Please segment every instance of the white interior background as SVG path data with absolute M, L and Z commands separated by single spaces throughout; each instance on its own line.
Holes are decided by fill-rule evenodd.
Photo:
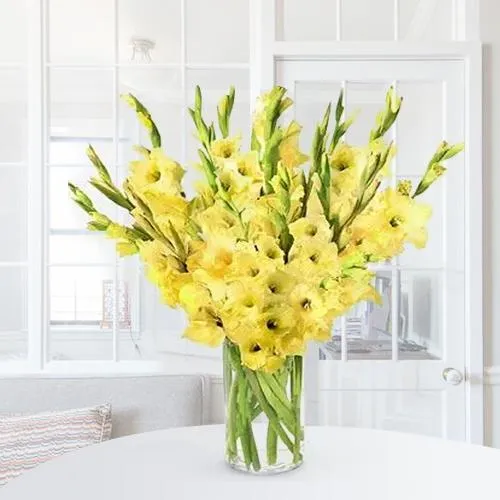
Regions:
M 185 371 L 196 365 L 196 371 L 219 373 L 219 350 L 210 351 L 182 339 L 183 315 L 160 304 L 156 290 L 142 278 L 137 260 L 116 261 L 112 242 L 85 231 L 85 216 L 69 201 L 66 185 L 69 179 L 82 186 L 91 173 L 83 151 L 89 141 L 93 144 L 117 180 L 124 178 L 133 143 L 146 139 L 126 106 L 118 103 L 115 90 L 134 93 L 150 108 L 162 133 L 167 152 L 188 168 L 187 180 L 195 180 L 196 143 L 192 135 L 193 128 L 184 107 L 191 103 L 195 84 L 204 89 L 206 110 L 213 119 L 216 102 L 231 84 L 238 90 L 232 130 L 248 137 L 250 104 L 249 89 L 251 66 L 249 16 L 249 0 L 45 0 L 47 42 L 43 70 L 46 76 L 45 107 L 46 124 L 40 123 L 40 137 L 45 146 L 44 170 L 46 206 L 45 224 L 47 279 L 47 361 L 157 360 L 171 371 Z M 28 356 L 29 241 L 34 222 L 28 220 L 28 199 L 38 188 L 28 184 L 30 152 L 28 138 L 29 115 L 28 102 L 29 82 L 28 19 L 28 0 L 0 0 L 0 363 L 21 361 Z M 395 17 L 393 0 L 341 0 L 341 9 L 334 0 L 280 0 L 278 36 L 287 41 L 347 40 L 351 41 L 406 40 L 427 42 L 454 39 L 453 0 L 401 0 Z M 494 188 L 500 181 L 494 167 L 500 160 L 500 151 L 494 137 L 499 136 L 500 100 L 492 94 L 500 85 L 500 34 L 496 20 L 500 19 L 500 4 L 495 0 L 478 0 L 481 14 L 481 37 L 487 44 L 485 55 L 485 198 L 486 236 L 485 345 L 487 373 L 487 444 L 500 445 L 500 428 L 493 419 L 500 414 L 500 394 L 496 386 L 500 381 L 500 318 L 494 305 L 500 298 L 494 277 L 500 278 L 500 270 L 494 257 L 500 250 L 500 233 L 493 220 L 500 210 Z M 429 109 L 440 102 L 435 87 L 426 89 L 405 89 L 408 99 L 406 119 L 411 123 L 412 105 L 417 116 L 419 98 L 424 91 Z M 440 135 L 440 125 L 429 119 L 425 145 L 409 142 L 400 148 L 403 155 L 414 158 Z M 131 38 L 146 38 L 155 42 L 151 63 L 132 56 Z M 431 272 L 426 282 L 409 279 L 401 288 L 418 286 L 421 300 L 431 300 L 439 285 Z M 373 103 L 383 95 L 383 89 L 361 89 L 358 100 L 369 114 L 376 112 Z M 428 255 L 439 253 L 440 226 L 432 227 Z M 111 281 L 108 316 L 103 311 L 105 280 Z M 97 205 L 114 213 L 114 209 L 96 194 Z M 113 314 L 123 306 L 125 312 L 114 321 Z M 119 283 L 120 299 L 114 296 L 114 283 Z M 119 332 L 117 346 L 113 340 L 113 327 Z M 434 349 L 439 356 L 439 339 L 435 337 L 436 345 Z M 328 90 L 324 101 L 333 98 Z M 434 201 L 439 205 L 439 190 Z M 357 95 L 354 87 L 348 95 Z

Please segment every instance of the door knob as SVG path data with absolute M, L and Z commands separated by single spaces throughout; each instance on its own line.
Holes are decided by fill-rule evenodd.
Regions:
M 463 377 L 462 373 L 458 370 L 454 368 L 445 368 L 442 373 L 442 377 L 445 382 L 451 385 L 458 385 L 463 381 Z

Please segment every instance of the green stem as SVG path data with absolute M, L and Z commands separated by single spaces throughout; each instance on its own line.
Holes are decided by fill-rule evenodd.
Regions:
M 257 371 L 256 376 L 261 389 L 268 403 L 272 408 L 280 419 L 291 433 L 294 433 L 295 428 L 294 415 L 287 403 L 283 403 L 274 393 L 269 386 L 266 378 L 264 378 L 262 373 L 258 372 Z
M 247 431 L 248 433 L 250 445 L 251 459 L 253 467 L 256 472 L 260 470 L 261 466 L 259 458 L 258 451 L 256 444 L 255 439 L 252 428 L 251 422 L 249 420 L 247 424 L 248 428 Z
M 294 356 L 292 369 L 291 382 L 291 389 L 292 407 L 295 413 L 295 421 L 296 423 L 294 431 L 293 456 L 294 463 L 298 463 L 302 458 L 301 452 L 302 432 L 300 423 L 302 383 L 303 360 L 301 356 Z
M 275 465 L 277 461 L 277 441 L 278 437 L 277 434 L 273 428 L 270 423 L 268 423 L 267 436 L 267 459 L 269 465 Z
M 232 382 L 230 388 L 227 406 L 227 419 L 228 423 L 227 440 L 227 447 L 228 453 L 231 457 L 235 457 L 237 454 L 237 408 L 236 406 L 238 394 L 238 374 Z
M 268 419 L 270 424 L 291 453 L 293 453 L 293 444 L 285 431 L 281 425 L 279 419 L 274 410 L 268 402 L 260 386 L 257 378 L 255 372 L 247 368 L 244 368 L 246 376 L 251 388 Z
M 247 469 L 249 469 L 252 462 L 252 454 L 250 442 L 250 437 L 248 431 L 249 427 L 249 423 L 247 411 L 247 385 L 244 377 L 237 374 L 237 384 L 239 385 L 237 402 L 238 408 L 238 421 L 239 423 L 238 436 L 240 440 L 244 458 Z

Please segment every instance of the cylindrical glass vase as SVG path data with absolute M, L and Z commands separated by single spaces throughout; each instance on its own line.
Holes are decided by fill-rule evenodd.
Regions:
M 294 469 L 301 465 L 303 457 L 302 391 L 303 385 L 303 360 L 301 356 L 292 356 L 287 359 L 283 367 L 272 374 L 253 370 L 242 365 L 238 346 L 226 340 L 223 348 L 224 380 L 226 411 L 226 432 L 225 455 L 227 463 L 236 470 L 257 474 L 272 474 L 284 472 Z

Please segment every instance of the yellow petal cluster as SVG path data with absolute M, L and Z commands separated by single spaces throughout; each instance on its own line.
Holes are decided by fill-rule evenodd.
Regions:
M 151 136 L 152 148 L 138 147 L 142 158 L 132 162 L 122 190 L 115 185 L 93 148 L 89 148 L 91 160 L 99 174 L 90 183 L 129 214 L 130 226 L 118 224 L 96 210 L 90 198 L 79 188 L 70 184 L 73 200 L 91 216 L 90 229 L 103 232 L 117 241 L 117 248 L 121 255 L 139 254 L 149 278 L 157 287 L 164 302 L 173 307 L 183 307 L 188 319 L 185 337 L 213 348 L 225 340 L 239 346 L 243 365 L 251 369 L 273 372 L 283 366 L 288 357 L 303 354 L 309 340 L 324 341 L 331 337 L 332 323 L 360 301 L 381 300 L 372 285 L 373 274 L 370 263 L 389 259 L 402 252 L 408 242 L 421 249 L 426 243 L 431 208 L 416 198 L 444 173 L 443 162 L 461 151 L 462 145 L 440 144 L 415 192 L 410 181 L 401 181 L 397 188 L 382 189 L 384 178 L 390 175 L 390 165 L 396 146 L 384 142 L 384 136 L 397 117 L 402 103 L 392 88 L 365 145 L 351 145 L 343 138 L 353 119 L 343 120 L 342 95 L 335 111 L 335 125 L 331 127 L 330 106 L 316 129 L 310 155 L 305 155 L 299 147 L 301 127 L 295 120 L 284 126 L 279 119 L 292 104 L 283 87 L 276 87 L 258 98 L 253 119 L 250 151 L 241 151 L 241 137 L 228 132 L 235 90 L 223 98 L 217 110 L 220 132 L 203 118 L 201 90 L 197 89 L 194 108 L 190 110 L 200 142 L 198 168 L 204 175 L 204 181 L 196 185 L 196 195 L 189 200 L 182 185 L 185 170 L 162 150 L 160 133 L 146 108 L 133 96 L 125 96 Z

